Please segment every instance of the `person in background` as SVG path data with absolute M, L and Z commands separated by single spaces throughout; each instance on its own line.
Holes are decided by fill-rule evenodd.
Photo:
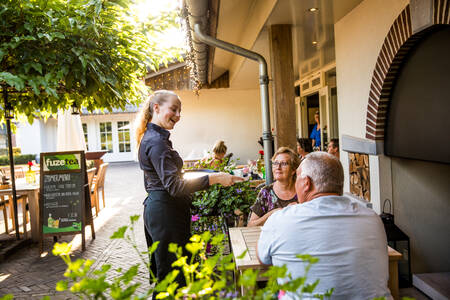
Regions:
M 262 228 L 257 247 L 257 257 L 264 264 L 278 266 L 286 265 L 293 279 L 304 276 L 306 263 L 295 256 L 299 254 L 308 254 L 319 259 L 309 270 L 306 284 L 312 284 L 315 280 L 320 279 L 314 293 L 324 293 L 334 287 L 331 299 L 348 300 L 362 300 L 378 298 L 393 299 L 387 286 L 388 278 L 388 255 L 386 235 L 380 217 L 370 208 L 343 195 L 344 173 L 341 163 L 336 157 L 325 152 L 314 152 L 307 155 L 298 168 L 295 186 L 299 204 L 290 206 L 271 215 Z M 286 292 L 286 299 L 295 299 L 295 295 Z
M 307 138 L 297 138 L 297 152 L 300 157 L 300 159 L 302 159 L 308 154 L 312 152 L 313 152 L 312 143 L 311 139 Z
M 320 150 L 321 148 L 321 131 L 320 120 L 319 111 L 316 111 L 314 118 L 315 118 L 315 123 L 316 123 L 310 135 L 310 137 L 312 140 L 312 146 L 314 150 L 316 149 Z
M 277 150 L 272 159 L 272 167 L 274 182 L 268 186 L 264 186 L 260 191 L 254 204 L 250 207 L 251 211 L 248 222 L 248 226 L 259 226 L 263 225 L 267 218 L 275 212 L 283 208 L 292 203 L 297 203 L 297 196 L 295 190 L 296 169 L 300 162 L 299 156 L 291 149 L 287 147 L 282 147 Z
M 212 157 L 209 163 L 210 167 L 212 168 L 216 168 L 220 166 L 224 161 L 224 158 L 226 154 L 227 150 L 227 146 L 226 146 L 224 141 L 220 140 L 214 144 L 212 151 Z
M 218 168 L 224 163 L 225 156 L 227 151 L 227 146 L 226 146 L 224 141 L 220 140 L 216 141 L 212 149 L 212 150 L 208 156 L 195 163 L 194 167 L 197 168 L 217 169 Z
M 218 184 L 229 186 L 243 179 L 223 172 L 213 173 L 197 178 L 189 180 L 183 179 L 182 172 L 183 161 L 177 151 L 172 148 L 172 143 L 169 139 L 171 130 L 180 119 L 181 101 L 177 94 L 171 91 L 160 90 L 151 95 L 142 107 L 136 120 L 136 137 L 138 148 L 138 155 L 140 167 L 143 171 L 145 188 L 148 195 L 144 202 L 144 215 L 145 235 L 148 247 L 158 240 L 160 244 L 151 257 L 152 269 L 159 281 L 163 280 L 173 268 L 172 263 L 176 260 L 176 256 L 168 251 L 169 243 L 175 243 L 184 248 L 191 235 L 190 228 L 191 217 L 190 210 L 192 193 L 207 188 L 211 185 Z M 182 288 L 186 283 L 181 271 L 175 280 Z
M 335 139 L 331 139 L 328 145 L 328 153 L 333 155 L 340 159 L 339 144 L 339 139 L 333 138 Z

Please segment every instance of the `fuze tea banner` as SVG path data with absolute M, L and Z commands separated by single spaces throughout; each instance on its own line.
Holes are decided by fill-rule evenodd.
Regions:
M 66 232 L 81 231 L 82 227 L 82 210 L 81 201 L 82 197 L 81 193 L 82 189 L 82 173 L 72 173 L 47 174 L 43 174 L 43 189 L 42 193 L 43 201 L 43 219 L 42 221 L 44 234 Z M 54 155 L 45 157 L 45 164 L 51 168 L 52 166 L 47 159 L 55 157 L 54 161 L 58 160 L 63 161 L 62 157 L 67 157 L 64 159 L 69 159 L 73 161 L 75 155 Z M 59 167 L 68 166 L 71 171 L 74 164 L 57 165 Z
M 80 160 L 80 154 L 76 153 L 72 154 L 62 154 L 46 155 L 43 162 L 44 166 L 44 172 L 51 171 L 75 170 L 81 169 Z

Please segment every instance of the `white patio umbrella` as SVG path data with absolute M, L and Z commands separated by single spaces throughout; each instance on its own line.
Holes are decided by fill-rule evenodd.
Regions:
M 78 114 L 74 115 L 68 110 L 63 111 L 59 109 L 58 114 L 57 141 L 57 151 L 64 151 L 81 150 L 86 151 L 86 145 L 80 115 Z

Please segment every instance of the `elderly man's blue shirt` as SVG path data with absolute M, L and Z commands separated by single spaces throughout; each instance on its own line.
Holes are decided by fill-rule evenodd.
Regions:
M 336 196 L 323 196 L 304 203 L 289 206 L 269 217 L 262 230 L 258 246 L 258 256 L 263 263 L 281 266 L 286 264 L 293 278 L 303 276 L 305 265 L 300 259 L 296 258 L 296 254 L 308 254 L 320 259 L 318 263 L 313 265 L 308 274 L 308 282 L 312 283 L 317 279 L 321 279 L 315 291 L 324 293 L 327 289 L 335 288 L 332 299 L 370 299 L 384 296 L 391 300 L 387 286 L 388 276 L 388 262 L 387 243 L 384 228 L 378 215 L 372 210 L 346 197 Z M 289 299 L 296 298 L 288 293 L 285 298 Z

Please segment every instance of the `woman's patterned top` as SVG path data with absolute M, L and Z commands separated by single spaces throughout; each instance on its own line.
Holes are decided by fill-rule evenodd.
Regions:
M 297 202 L 297 194 L 292 199 L 288 200 L 284 200 L 279 198 L 275 193 L 273 189 L 273 184 L 263 187 L 260 191 L 254 204 L 250 208 L 252 212 L 261 217 L 271 210 L 278 208 L 284 208 L 289 204 L 293 202 Z

